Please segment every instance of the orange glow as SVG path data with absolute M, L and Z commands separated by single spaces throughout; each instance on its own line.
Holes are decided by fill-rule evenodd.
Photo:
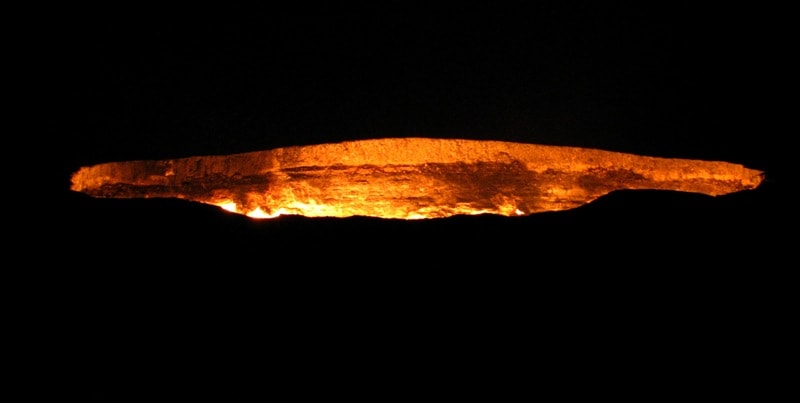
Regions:
M 112 162 L 82 168 L 73 174 L 71 189 L 94 197 L 117 198 L 178 198 L 214 205 L 229 211 L 258 219 L 290 215 L 313 217 L 367 216 L 396 219 L 416 219 L 439 218 L 457 215 L 493 214 L 508 216 L 522 216 L 539 212 L 571 209 L 592 201 L 612 191 L 624 189 L 652 189 L 699 193 L 715 196 L 757 188 L 763 179 L 763 172 L 728 162 L 651 157 L 602 150 L 493 141 L 417 138 L 390 138 L 283 148 L 231 155 L 190 157 L 177 159 Z

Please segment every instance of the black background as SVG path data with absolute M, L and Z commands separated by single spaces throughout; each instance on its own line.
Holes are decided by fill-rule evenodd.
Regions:
M 169 369 L 203 372 L 229 356 L 250 357 L 266 367 L 265 356 L 294 357 L 280 365 L 284 373 L 304 370 L 301 362 L 312 361 L 326 372 L 351 359 L 363 366 L 411 361 L 423 373 L 430 354 L 452 363 L 509 355 L 530 363 L 537 353 L 559 372 L 578 359 L 593 373 L 613 362 L 632 368 L 672 367 L 694 379 L 748 379 L 780 336 L 788 266 L 781 261 L 789 210 L 782 189 L 786 180 L 776 150 L 784 148 L 767 92 L 780 83 L 776 69 L 783 54 L 775 37 L 781 28 L 771 10 L 677 2 L 649 5 L 608 2 L 535 2 L 524 7 L 467 4 L 447 6 L 399 3 L 376 6 L 264 6 L 256 8 L 112 8 L 71 11 L 53 40 L 58 47 L 56 100 L 67 110 L 56 143 L 55 212 L 42 227 L 67 251 L 63 264 L 49 279 L 63 295 L 58 313 L 74 359 L 89 366 L 82 386 L 90 395 L 119 394 L 164 387 L 172 390 Z M 69 177 L 77 168 L 103 162 L 223 154 L 346 140 L 408 136 L 483 139 L 588 147 L 648 155 L 734 162 L 765 171 L 767 180 L 756 190 L 720 197 L 652 191 L 618 192 L 576 210 L 514 218 L 486 216 L 408 222 L 367 218 L 321 219 L 286 217 L 259 222 L 211 207 L 174 200 L 99 200 L 69 191 Z M 141 366 L 166 375 L 137 378 L 133 386 L 114 371 Z

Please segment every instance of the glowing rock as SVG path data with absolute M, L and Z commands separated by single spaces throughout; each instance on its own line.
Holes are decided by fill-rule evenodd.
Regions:
M 389 138 L 283 148 L 229 155 L 106 163 L 82 168 L 73 175 L 71 189 L 94 197 L 117 198 L 178 198 L 214 205 L 256 218 L 269 218 L 284 214 L 324 217 L 366 216 L 408 219 L 445 217 L 457 214 L 496 214 L 510 216 L 575 208 L 617 189 L 652 189 L 699 193 L 715 196 L 757 188 L 763 179 L 763 172 L 727 162 L 651 157 L 592 149 L 494 141 L 417 138 Z

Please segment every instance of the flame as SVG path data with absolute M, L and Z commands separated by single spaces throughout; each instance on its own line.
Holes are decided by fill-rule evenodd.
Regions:
M 236 213 L 241 213 L 238 209 L 236 203 L 231 201 L 225 201 L 227 202 L 216 203 L 214 204 L 221 208 L 228 211 Z
M 252 218 L 274 218 L 278 216 L 283 212 L 279 211 L 273 214 L 268 214 L 263 211 L 260 207 L 258 207 L 250 212 L 244 213 L 248 216 Z
M 225 210 L 257 219 L 291 215 L 314 217 L 368 216 L 395 219 L 424 219 L 463 215 L 493 214 L 507 216 L 523 216 L 539 212 L 572 209 L 618 189 L 653 189 L 700 193 L 715 196 L 757 188 L 763 179 L 763 172 L 728 162 L 651 157 L 602 150 L 492 141 L 415 138 L 390 138 L 283 148 L 222 156 L 203 156 L 166 160 L 113 162 L 80 168 L 72 177 L 72 190 L 86 193 L 94 197 L 137 198 L 166 197 L 190 200 L 217 206 Z

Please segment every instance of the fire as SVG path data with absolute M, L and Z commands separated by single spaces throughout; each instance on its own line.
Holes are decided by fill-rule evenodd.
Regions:
M 279 211 L 274 214 L 268 214 L 263 211 L 260 207 L 257 207 L 257 208 L 251 211 L 246 213 L 246 215 L 252 218 L 274 218 L 282 214 L 284 212 L 280 211 Z M 238 211 L 233 211 L 236 212 Z
M 220 207 L 225 210 L 236 213 L 241 213 L 237 208 L 236 203 L 229 201 L 224 202 L 216 203 L 217 206 Z
M 82 168 L 73 174 L 71 189 L 94 197 L 117 198 L 178 198 L 214 205 L 226 210 L 258 219 L 290 215 L 313 217 L 368 216 L 395 219 L 424 219 L 463 215 L 490 214 L 516 216 L 575 208 L 613 191 L 623 189 L 651 189 L 699 193 L 715 196 L 757 188 L 763 180 L 763 172 L 727 162 L 653 157 L 592 149 L 494 141 L 417 138 L 389 138 L 283 148 L 222 156 L 202 156 L 165 160 L 147 160 L 106 163 Z

